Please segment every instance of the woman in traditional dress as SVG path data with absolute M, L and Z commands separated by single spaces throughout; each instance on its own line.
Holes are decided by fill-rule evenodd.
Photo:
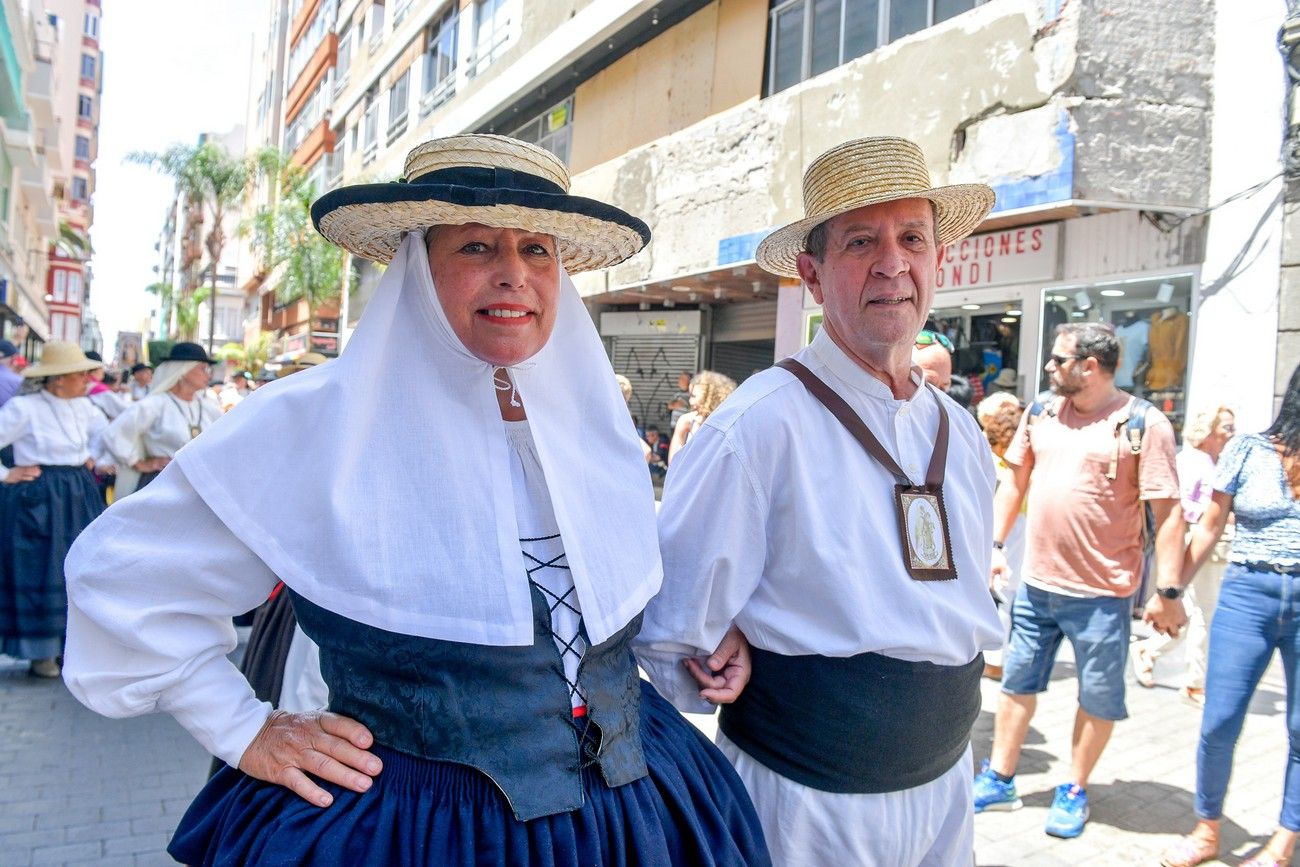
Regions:
M 104 447 L 116 459 L 118 476 L 115 486 L 115 499 L 119 499 L 149 484 L 172 459 L 180 448 L 195 438 L 222 415 L 219 406 L 206 395 L 213 361 L 196 343 L 182 342 L 174 345 L 168 356 L 154 372 L 148 396 L 132 405 L 115 419 L 104 434 Z
M 312 209 L 317 229 L 351 253 L 391 263 L 343 355 L 251 396 L 239 410 L 179 454 L 148 490 L 113 507 L 70 555 L 72 617 L 66 681 L 80 700 L 111 716 L 168 710 L 228 766 L 213 778 L 182 819 L 169 852 L 187 863 L 522 865 L 746 865 L 770 863 L 752 805 L 726 759 L 639 677 L 628 645 L 661 578 L 651 485 L 608 359 L 569 273 L 612 265 L 638 252 L 650 238 L 645 224 L 612 206 L 567 194 L 568 174 L 554 155 L 498 135 L 463 135 L 422 144 L 407 157 L 406 182 L 346 187 L 327 193 Z M 280 576 L 302 627 L 319 645 L 331 706 L 320 713 L 273 713 L 225 658 L 236 642 L 228 617 L 264 600 Z M 234 455 L 242 472 L 225 472 Z
M 99 438 L 108 421 L 85 397 L 89 371 L 100 368 L 102 363 L 87 358 L 75 343 L 47 343 L 41 362 L 25 369 L 23 375 L 35 388 L 8 401 L 0 410 L 0 447 L 13 446 L 14 467 L 0 466 L 0 603 L 0 653 L 30 661 L 30 672 L 37 677 L 59 677 L 67 610 L 63 562 L 74 539 L 105 508 L 93 473 Z

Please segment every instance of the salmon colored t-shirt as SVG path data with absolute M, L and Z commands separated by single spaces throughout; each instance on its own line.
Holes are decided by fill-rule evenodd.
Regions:
M 1174 433 L 1168 418 L 1152 407 L 1148 412 L 1140 457 L 1132 454 L 1126 430 L 1131 396 L 1122 393 L 1111 404 L 1088 416 L 1075 412 L 1071 401 L 1055 398 L 1031 425 L 1028 411 L 1004 457 L 1007 463 L 1031 469 L 1023 577 L 1029 584 L 1071 595 L 1125 597 L 1135 593 L 1141 580 L 1143 500 L 1179 498 Z M 1118 445 L 1117 478 L 1106 478 Z

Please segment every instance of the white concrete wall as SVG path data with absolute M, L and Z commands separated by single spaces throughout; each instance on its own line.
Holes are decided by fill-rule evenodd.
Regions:
M 1274 371 L 1284 360 L 1278 358 L 1279 273 L 1282 229 L 1280 162 L 1283 127 L 1284 73 L 1275 41 L 1286 12 L 1284 0 L 1262 0 L 1248 4 L 1216 3 L 1210 203 L 1215 204 L 1269 178 L 1274 180 L 1254 194 L 1218 208 L 1210 216 L 1201 284 L 1202 298 L 1194 324 L 1194 343 L 1188 400 L 1189 414 L 1222 402 L 1237 407 L 1239 431 L 1255 431 L 1268 425 L 1274 413 Z M 1300 357 L 1285 364 L 1286 376 Z

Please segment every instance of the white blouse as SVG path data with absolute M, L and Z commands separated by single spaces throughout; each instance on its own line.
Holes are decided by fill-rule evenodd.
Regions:
M 110 390 L 88 395 L 88 399 L 104 414 L 109 421 L 114 420 L 130 406 L 130 402 L 121 395 Z
M 511 474 L 514 493 L 516 517 L 529 580 L 538 585 L 551 611 L 551 628 L 555 644 L 562 660 L 573 707 L 586 704 L 578 679 L 578 667 L 587 645 L 581 630 L 581 612 L 574 582 L 570 573 L 539 457 L 527 421 L 506 422 L 507 439 L 512 449 Z
M 203 430 L 222 416 L 220 408 L 200 393 L 187 402 L 170 393 L 152 394 L 131 406 L 111 423 L 103 436 L 105 448 L 122 464 L 129 467 L 149 457 L 174 457 L 177 451 L 194 437 L 193 429 Z
M 148 487 L 114 504 L 75 543 L 66 562 L 69 607 L 64 679 L 73 696 L 98 713 L 117 718 L 159 711 L 169 712 L 211 753 L 234 767 L 271 712 L 270 704 L 258 701 L 247 681 L 227 657 L 238 642 L 230 618 L 263 603 L 277 582 L 274 573 L 217 518 L 193 489 L 180 464 L 174 463 Z M 552 536 L 555 521 L 526 422 L 509 425 L 514 454 L 512 469 L 519 526 L 539 536 Z M 532 578 L 557 597 L 573 599 L 571 577 L 566 569 L 547 568 L 534 571 Z M 576 603 L 559 607 L 553 631 L 566 636 L 578 635 Z M 564 562 L 558 539 L 527 548 L 541 561 L 555 566 Z M 566 677 L 576 682 L 578 657 L 564 652 Z
M 100 452 L 101 436 L 108 424 L 103 414 L 85 397 L 67 399 L 57 398 L 43 390 L 33 394 L 16 396 L 0 407 L 0 446 L 13 445 L 15 465 L 77 466 L 83 464 L 93 456 L 97 463 L 105 463 Z M 7 473 L 10 468 L 0 465 L 0 472 Z

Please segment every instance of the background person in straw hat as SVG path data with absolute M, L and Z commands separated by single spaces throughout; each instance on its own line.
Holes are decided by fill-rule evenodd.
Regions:
M 92 471 L 106 419 L 85 397 L 89 371 L 101 368 L 102 363 L 87 358 L 75 343 L 47 343 L 41 362 L 26 368 L 24 375 L 34 388 L 0 406 L 0 447 L 13 446 L 14 467 L 0 465 L 0 599 L 0 653 L 30 661 L 33 675 L 55 678 L 60 674 L 58 659 L 63 650 L 67 609 L 63 561 L 74 539 L 105 507 Z
M 707 662 L 713 670 L 734 653 L 736 627 L 753 645 L 752 680 L 734 677 L 720 721 L 719 745 L 736 766 L 755 800 L 776 864 L 969 865 L 973 852 L 969 735 L 980 706 L 981 651 L 998 646 L 1001 631 L 986 583 L 994 476 L 988 450 L 973 418 L 924 381 L 910 354 L 930 309 L 944 246 L 967 235 L 992 208 L 993 191 L 983 186 L 933 188 L 920 150 L 906 139 L 876 138 L 846 142 L 817 158 L 804 175 L 805 218 L 770 235 L 758 248 L 757 261 L 772 273 L 802 279 L 824 310 L 823 326 L 811 345 L 792 356 L 864 421 L 910 486 L 922 485 L 940 468 L 949 531 L 945 538 L 932 505 L 918 505 L 916 522 L 900 528 L 895 490 L 899 482 L 794 374 L 775 368 L 750 377 L 706 421 L 669 471 L 659 517 L 665 586 L 648 609 L 640 658 L 656 685 L 682 709 L 709 710 L 689 672 L 700 673 L 694 656 L 721 647 Z
M 553 154 L 498 135 L 462 135 L 421 144 L 407 157 L 407 182 L 346 187 L 327 193 L 312 209 L 320 232 L 355 253 L 391 263 L 342 356 L 259 392 L 188 448 L 148 490 L 113 507 L 70 555 L 76 624 L 70 636 L 67 680 L 75 695 L 101 712 L 119 716 L 167 709 L 226 763 L 183 817 L 169 852 L 188 863 L 511 865 L 763 865 L 769 862 L 753 807 L 728 761 L 639 677 L 628 644 L 661 577 L 651 486 L 640 447 L 596 329 L 566 272 L 610 266 L 638 252 L 650 238 L 646 224 L 610 205 L 569 195 L 567 172 Z M 228 617 L 263 600 L 281 578 L 301 626 L 321 647 L 321 668 L 331 693 L 328 713 L 272 713 L 224 657 L 235 641 Z M 249 472 L 233 477 L 223 471 L 234 453 Z M 160 519 L 170 528 L 160 540 L 147 529 Z
M 193 440 L 221 416 L 220 406 L 208 396 L 208 387 L 213 361 L 197 343 L 175 343 L 167 357 L 153 373 L 149 396 L 134 404 L 116 418 L 103 435 L 104 447 L 115 459 L 119 469 L 114 498 L 119 499 L 149 484 L 171 461 L 179 449 Z

